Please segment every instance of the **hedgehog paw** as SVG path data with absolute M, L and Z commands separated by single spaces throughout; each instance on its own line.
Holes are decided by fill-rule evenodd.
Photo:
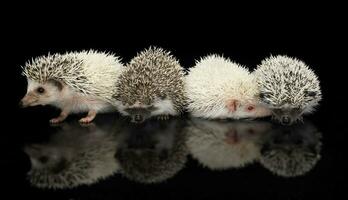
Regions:
M 169 115 L 160 115 L 156 117 L 158 118 L 156 119 L 161 120 L 168 120 L 169 119 Z
M 80 123 L 84 123 L 84 124 L 92 122 L 95 117 L 96 117 L 96 111 L 89 111 L 86 117 L 80 119 L 79 121 Z
M 68 113 L 63 111 L 64 112 L 61 112 L 59 116 L 55 118 L 52 118 L 50 121 L 50 123 L 55 124 L 60 123 L 66 119 L 68 115 Z
M 57 124 L 63 122 L 61 121 L 65 121 L 63 120 L 58 117 L 56 118 L 49 119 L 51 120 L 49 122 L 52 124 Z
M 232 99 L 226 102 L 228 103 L 226 105 L 228 109 L 230 112 L 234 112 L 236 111 L 239 104 L 239 101 Z

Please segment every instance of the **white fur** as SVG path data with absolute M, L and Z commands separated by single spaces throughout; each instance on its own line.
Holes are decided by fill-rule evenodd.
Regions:
M 112 96 L 116 91 L 116 83 L 120 74 L 121 74 L 124 69 L 124 67 L 120 62 L 117 57 L 108 54 L 93 52 L 95 51 L 85 51 L 83 52 L 75 53 L 76 57 L 84 61 L 83 64 L 84 73 L 88 78 L 94 87 L 94 91 L 102 92 L 101 97 L 109 101 L 112 101 Z M 71 56 L 69 53 L 67 56 Z
M 232 118 L 236 119 L 243 118 L 250 118 L 267 116 L 271 114 L 267 109 L 260 105 L 258 105 L 257 97 L 258 93 L 258 89 L 254 78 L 247 69 L 222 57 L 216 55 L 212 55 L 203 58 L 191 69 L 185 80 L 185 91 L 188 98 L 188 111 L 192 113 L 193 116 L 207 118 Z M 227 102 L 233 99 L 239 101 L 240 107 L 234 112 L 230 112 L 227 108 Z M 257 104 L 253 112 L 246 112 L 247 106 L 250 104 Z
M 172 100 L 168 99 L 163 99 L 165 100 L 156 100 L 153 104 L 153 106 L 157 108 L 156 110 L 151 113 L 151 116 L 166 115 L 170 115 L 174 116 L 178 114 L 173 105 L 173 104 Z M 113 105 L 116 106 L 118 111 L 122 114 L 126 116 L 130 115 L 125 111 L 126 108 L 133 107 L 131 106 L 125 105 L 120 101 L 114 101 Z
M 98 97 L 82 95 L 81 93 L 78 93 L 68 86 L 64 85 L 62 91 L 58 91 L 58 89 L 52 86 L 45 84 L 41 84 L 35 81 L 28 79 L 28 92 L 35 92 L 36 88 L 40 86 L 44 87 L 49 96 L 47 101 L 45 97 L 39 97 L 40 105 L 52 105 L 58 108 L 63 109 L 66 111 L 69 111 L 69 113 L 74 113 L 87 112 L 94 109 L 97 113 L 104 112 L 110 112 L 116 109 L 110 104 Z
M 153 115 L 151 116 L 164 115 L 170 115 L 174 116 L 178 114 L 178 113 L 175 109 L 173 105 L 173 102 L 169 99 L 165 99 L 163 100 L 159 100 L 154 103 L 154 106 L 158 109 L 151 113 Z

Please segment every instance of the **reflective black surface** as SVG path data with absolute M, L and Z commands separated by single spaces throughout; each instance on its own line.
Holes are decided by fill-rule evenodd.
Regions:
M 43 126 L 27 125 L 26 132 L 11 138 L 14 145 L 11 152 L 5 152 L 6 163 L 5 170 L 9 170 L 5 176 L 8 186 L 13 184 L 22 189 L 26 194 L 40 198 L 75 199 L 111 199 L 117 197 L 121 199 L 170 197 L 175 199 L 184 197 L 209 198 L 231 195 L 250 197 L 259 195 L 268 196 L 306 198 L 308 193 L 327 194 L 331 190 L 339 191 L 345 174 L 344 167 L 335 164 L 338 158 L 335 151 L 330 144 L 325 145 L 325 141 L 330 142 L 317 125 L 307 120 L 302 123 L 291 126 L 282 126 L 273 122 L 269 119 L 251 121 L 209 120 L 188 117 L 171 119 L 166 121 L 151 120 L 142 124 L 129 123 L 129 120 L 116 115 L 100 115 L 93 123 L 86 125 L 78 124 L 76 116 L 59 125 L 51 125 L 42 118 L 37 119 Z

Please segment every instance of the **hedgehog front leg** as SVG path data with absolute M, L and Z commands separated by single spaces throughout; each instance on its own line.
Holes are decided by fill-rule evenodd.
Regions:
M 79 122 L 82 123 L 90 123 L 96 116 L 97 112 L 94 110 L 89 110 L 89 111 L 86 117 L 80 119 Z
M 230 112 L 234 112 L 236 111 L 239 104 L 239 101 L 238 101 L 234 99 L 230 99 L 232 100 L 228 100 L 226 103 L 226 106 Z
M 52 118 L 50 121 L 50 123 L 57 124 L 55 123 L 59 123 L 65 120 L 69 114 L 69 111 L 67 110 L 62 110 L 59 116 L 55 118 Z

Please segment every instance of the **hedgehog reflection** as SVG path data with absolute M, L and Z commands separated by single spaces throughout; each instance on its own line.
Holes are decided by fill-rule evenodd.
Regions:
M 142 124 L 128 124 L 128 126 L 123 126 L 118 134 L 117 138 L 119 143 L 119 148 L 115 156 L 120 165 L 121 171 L 124 176 L 131 180 L 142 183 L 158 183 L 171 178 L 183 168 L 186 162 L 187 150 L 185 144 L 185 139 L 182 130 L 184 127 L 183 121 L 176 119 L 172 119 L 167 121 L 161 121 L 151 120 L 147 121 Z
M 41 188 L 53 188 L 57 189 L 70 188 L 85 184 L 87 185 L 92 184 L 113 174 L 118 170 L 118 165 L 114 158 L 116 147 L 115 140 L 109 134 L 92 124 L 86 127 L 81 127 L 77 124 L 63 124 L 60 131 L 52 136 L 48 143 L 27 145 L 24 150 L 30 158 L 31 164 L 31 169 L 28 174 L 28 178 L 32 185 Z
M 260 163 L 266 168 L 277 175 L 285 177 L 294 177 L 303 175 L 311 170 L 317 163 L 320 159 L 321 144 L 321 134 L 311 123 L 307 122 L 306 123 L 294 125 L 289 127 L 279 126 L 273 127 L 269 134 L 266 137 L 261 150 L 261 156 Z
M 213 170 L 221 170 L 231 168 L 242 167 L 256 160 L 259 158 L 260 146 L 258 142 L 260 141 L 260 137 L 271 128 L 271 124 L 269 122 L 259 121 L 211 121 L 202 119 L 192 118 L 190 125 L 186 130 L 187 132 L 187 144 L 191 154 L 200 164 Z

